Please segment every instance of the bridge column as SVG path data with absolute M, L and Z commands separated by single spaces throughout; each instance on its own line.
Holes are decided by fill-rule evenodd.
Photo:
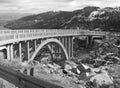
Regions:
M 63 46 L 65 42 L 64 40 L 64 37 L 62 37 L 62 42 Z
M 86 40 L 86 48 L 87 48 L 89 44 L 89 39 L 87 35 Z
M 32 47 L 32 52 L 34 52 L 37 48 L 37 41 L 38 40 L 33 40 L 32 43 L 33 44 Z M 27 70 L 27 74 L 31 76 L 35 75 L 34 74 L 34 68 L 31 68 Z M 41 43 L 41 40 L 39 40 L 38 39 L 39 43 Z M 30 56 L 28 59 L 31 58 Z M 30 48 L 30 46 L 27 47 Z M 30 53 L 29 50 L 28 52 Z M 29 41 L 29 43 L 30 43 L 30 42 Z
M 70 54 L 71 50 L 70 52 L 71 48 L 71 43 L 70 45 L 71 42 L 70 41 L 71 37 L 68 37 L 68 54 L 69 58 L 71 53 Z
M 24 61 L 28 61 L 30 58 L 30 43 L 31 42 L 27 41 L 25 43 L 25 56 Z M 27 69 L 26 74 L 28 75 L 32 75 L 30 76 L 34 75 L 31 73 L 33 73 L 33 69 Z
M 61 37 L 60 36 L 59 41 L 63 44 L 62 40 L 64 39 Z M 60 47 L 59 52 L 62 53 L 62 49 Z
M 69 57 L 69 50 L 70 52 L 69 47 L 69 37 L 66 37 L 66 49 Z
M 30 44 L 29 46 L 29 41 L 26 41 L 25 46 L 25 56 L 24 61 L 28 61 L 29 58 L 30 60 L 30 52 L 29 54 L 30 48 L 29 49 Z
M 7 58 L 8 60 L 12 60 L 13 58 L 13 45 L 8 45 L 7 48 Z
M 68 52 L 67 48 L 68 49 L 67 41 L 68 43 L 67 38 L 67 37 L 64 38 L 65 42 L 65 47 L 67 51 Z
M 71 59 L 73 56 L 73 37 L 70 37 L 69 41 L 70 47 L 69 45 L 70 49 L 69 51 L 70 57 Z
M 41 44 L 42 40 L 43 39 L 37 39 L 36 42 L 36 48 Z
M 13 57 L 14 52 L 13 54 L 13 44 L 11 44 L 10 47 L 10 54 L 11 58 L 10 56 L 11 60 L 15 59 Z
M 19 58 L 21 62 L 23 61 L 22 58 L 22 45 L 20 41 L 19 44 Z
M 33 45 L 33 51 L 35 51 L 37 47 L 37 41 L 36 40 L 32 41 L 34 42 Z
M 62 40 L 62 42 L 66 50 L 67 50 L 67 46 L 66 48 L 67 44 L 66 41 L 66 37 L 63 37 Z
M 93 37 L 91 36 L 87 36 L 86 41 L 86 47 L 91 46 L 93 43 Z
M 61 53 L 61 49 L 60 46 L 58 52 Z M 61 37 L 60 37 L 58 39 L 61 43 Z
M 88 36 L 89 45 L 91 46 L 93 42 L 93 40 L 92 36 Z
M 63 49 L 59 48 L 60 58 L 62 58 L 62 50 Z M 59 40 L 62 44 L 62 37 L 60 37 Z
M 8 45 L 7 48 L 7 59 L 10 60 L 10 45 Z
M 75 57 L 73 55 L 73 43 L 74 37 L 71 37 L 71 47 L 72 45 L 71 50 L 71 57 Z

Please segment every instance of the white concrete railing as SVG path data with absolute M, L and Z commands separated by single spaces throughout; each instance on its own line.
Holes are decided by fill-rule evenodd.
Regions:
M 40 29 L 36 30 L 35 29 L 33 30 L 29 30 L 25 29 L 27 30 L 0 30 L 0 46 L 6 44 L 13 43 L 15 42 L 28 40 L 41 38 L 52 37 L 67 36 L 74 36 L 78 35 L 76 36 L 82 35 L 80 36 L 89 35 L 104 35 L 107 33 L 103 32 L 97 31 L 81 30 L 77 30 L 73 29 L 69 30 L 71 29 L 67 30 L 59 29 L 60 30 L 54 29 L 44 29 L 38 30 Z

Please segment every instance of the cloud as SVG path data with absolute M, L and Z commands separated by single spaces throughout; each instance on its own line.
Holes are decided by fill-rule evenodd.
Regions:
M 11 0 L 0 0 L 0 3 L 7 3 L 11 2 Z
M 16 0 L 0 0 L 0 4 L 9 4 L 16 3 L 18 1 Z
M 64 10 L 69 11 L 82 8 L 86 6 L 95 6 L 104 7 L 108 7 L 113 6 L 111 7 L 120 6 L 120 0 L 0 0 L 0 12 L 18 12 L 23 13 L 27 12 L 30 13 L 37 13 L 44 12 L 52 10 Z
M 52 1 L 59 2 L 71 2 L 76 0 L 54 0 Z

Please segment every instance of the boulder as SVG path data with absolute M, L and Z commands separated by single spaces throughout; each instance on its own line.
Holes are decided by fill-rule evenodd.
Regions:
M 109 85 L 113 84 L 113 80 L 112 77 L 109 76 L 107 72 L 103 70 L 101 73 L 97 74 L 92 77 L 91 77 L 90 81 L 94 82 L 95 80 L 96 82 L 97 83 L 100 85 L 106 84 Z

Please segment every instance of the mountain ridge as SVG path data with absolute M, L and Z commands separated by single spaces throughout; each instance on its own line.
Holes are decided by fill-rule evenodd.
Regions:
M 67 11 L 59 11 L 57 12 L 51 11 L 29 16 L 23 17 L 19 19 L 9 23 L 6 25 L 5 26 L 6 28 L 15 29 L 85 29 L 94 30 L 99 28 L 100 30 L 107 31 L 119 31 L 120 26 L 120 7 L 113 8 L 111 7 L 100 8 L 100 7 L 89 6 L 82 9 L 69 12 Z

